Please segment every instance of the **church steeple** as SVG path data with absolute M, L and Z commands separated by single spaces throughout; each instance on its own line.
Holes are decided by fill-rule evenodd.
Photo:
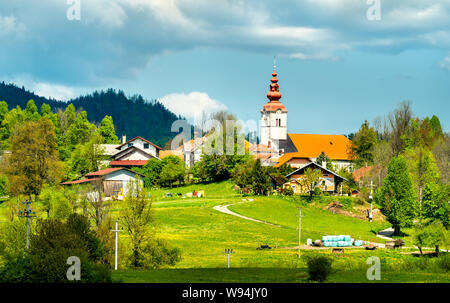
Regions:
M 283 112 L 287 112 L 286 107 L 278 100 L 281 99 L 282 95 L 279 90 L 279 86 L 278 81 L 276 69 L 275 58 L 274 61 L 274 69 L 272 74 L 271 83 L 269 87 L 269 92 L 267 93 L 267 97 L 270 101 L 268 103 L 264 105 L 262 112 L 266 111 L 269 112 L 280 110 Z
M 273 146 L 275 150 L 279 150 L 279 144 L 280 140 L 287 140 L 287 109 L 279 100 L 282 96 L 279 89 L 275 60 L 274 61 L 274 68 L 272 74 L 271 83 L 266 97 L 270 100 L 266 103 L 261 111 L 260 136 L 262 145 Z

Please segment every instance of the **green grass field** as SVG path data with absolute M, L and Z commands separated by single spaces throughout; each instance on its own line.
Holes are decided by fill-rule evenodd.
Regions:
M 234 186 L 230 181 L 205 185 L 192 185 L 170 189 L 160 189 L 150 191 L 158 231 L 157 236 L 165 240 L 172 246 L 177 247 L 181 250 L 182 260 L 173 267 L 154 270 L 120 270 L 112 274 L 115 282 L 184 282 L 188 283 L 203 282 L 279 282 L 298 283 L 307 282 L 305 257 L 311 254 L 327 254 L 334 259 L 333 267 L 335 271 L 329 278 L 329 282 L 371 282 L 366 279 L 367 258 L 374 255 L 379 256 L 382 263 L 382 280 L 377 282 L 450 282 L 448 274 L 432 264 L 427 266 L 417 263 L 418 258 L 403 254 L 407 250 L 397 251 L 366 251 L 358 248 L 346 249 L 344 255 L 331 254 L 331 249 L 316 251 L 302 249 L 302 258 L 298 259 L 298 217 L 299 207 L 302 207 L 302 244 L 306 244 L 306 239 L 320 239 L 324 235 L 334 235 L 347 234 L 356 239 L 384 243 L 381 239 L 374 236 L 376 232 L 390 225 L 383 221 L 372 222 L 334 213 L 324 209 L 327 203 L 337 198 L 327 197 L 320 203 L 312 202 L 300 197 L 271 196 L 267 197 L 243 196 L 233 190 Z M 217 205 L 231 205 L 229 209 L 239 214 L 275 224 L 276 226 L 247 220 L 217 211 L 212 208 Z M 127 236 L 121 232 L 119 242 L 119 268 L 125 268 L 125 253 Z M 179 192 L 183 194 L 194 190 L 204 190 L 207 197 L 197 198 L 183 198 L 176 195 Z M 236 252 L 231 257 L 231 269 L 227 269 L 227 256 L 222 252 L 227 248 L 231 248 Z M 0 222 L 5 220 L 7 209 L 5 205 L 0 205 Z M 111 215 L 116 217 L 121 206 L 113 204 Z M 353 200 L 347 198 L 345 208 L 351 212 Z M 257 250 L 263 243 L 272 246 L 271 250 Z M 169 191 L 175 195 L 169 198 L 164 197 Z

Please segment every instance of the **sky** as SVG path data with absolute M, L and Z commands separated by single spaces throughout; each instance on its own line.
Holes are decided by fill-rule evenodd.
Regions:
M 146 99 L 157 99 L 173 111 L 192 120 L 204 112 L 227 110 L 243 120 L 260 120 L 260 111 L 266 102 L 275 55 L 282 102 L 288 109 L 288 132 L 296 133 L 348 134 L 357 131 L 364 120 L 371 121 L 394 110 L 402 100 L 410 100 L 415 114 L 419 117 L 438 115 L 445 131 L 449 131 L 450 105 L 450 0 L 294 0 L 290 1 L 190 0 L 1 0 L 0 8 L 0 81 L 13 82 L 43 96 L 64 100 L 110 87 L 123 90 L 128 95 L 140 94 Z

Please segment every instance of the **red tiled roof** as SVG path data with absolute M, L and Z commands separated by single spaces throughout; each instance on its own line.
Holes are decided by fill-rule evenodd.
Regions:
M 85 179 L 72 181 L 65 182 L 60 184 L 63 185 L 80 184 L 85 183 L 92 182 L 94 181 L 101 180 L 101 178 L 93 178 L 89 179 Z
M 114 161 L 111 161 L 110 164 L 112 166 L 141 166 L 145 165 L 148 161 L 149 160 L 118 160 Z
M 93 176 L 103 176 L 115 171 L 123 169 L 124 168 L 118 167 L 116 168 L 109 168 L 101 170 L 87 174 L 86 177 Z

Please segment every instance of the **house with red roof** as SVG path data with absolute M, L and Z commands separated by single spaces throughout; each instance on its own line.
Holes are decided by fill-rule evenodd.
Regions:
M 122 167 L 113 167 L 89 173 L 84 178 L 80 180 L 72 181 L 61 183 L 61 185 L 68 186 L 78 185 L 85 184 L 90 184 L 93 186 L 101 186 L 102 191 L 106 197 L 110 197 L 119 193 L 126 195 L 128 190 L 128 186 L 131 181 L 135 181 L 139 182 L 143 185 L 143 179 L 145 176 L 139 173 L 134 172 L 128 168 Z

